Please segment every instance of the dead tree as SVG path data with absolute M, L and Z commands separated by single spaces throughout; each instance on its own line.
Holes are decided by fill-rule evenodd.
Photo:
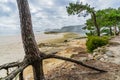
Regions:
M 43 71 L 43 60 L 45 59 L 54 58 L 63 60 L 75 63 L 91 69 L 101 72 L 106 72 L 105 70 L 99 69 L 88 65 L 84 63 L 83 62 L 68 58 L 59 56 L 52 53 L 51 54 L 47 54 L 40 52 L 36 42 L 35 39 L 35 38 L 32 27 L 31 14 L 30 15 L 29 5 L 27 0 L 17 0 L 18 8 L 20 17 L 20 21 L 21 31 L 22 38 L 25 54 L 24 60 L 21 62 L 16 62 L 5 64 L 0 66 L 0 70 L 3 69 L 7 69 L 9 68 L 18 66 L 18 68 L 10 73 L 4 78 L 2 79 L 7 80 L 12 80 L 16 75 L 20 73 L 20 80 L 23 80 L 23 73 L 22 73 L 25 68 L 29 65 L 32 65 L 33 68 L 34 80 L 45 80 L 44 74 Z

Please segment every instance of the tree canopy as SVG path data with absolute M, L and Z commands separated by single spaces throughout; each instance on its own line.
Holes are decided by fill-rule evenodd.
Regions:
M 97 35 L 100 36 L 100 30 L 96 20 L 96 12 L 95 12 L 94 7 L 92 7 L 89 5 L 88 4 L 83 4 L 82 2 L 80 3 L 80 2 L 76 2 L 76 3 L 69 3 L 69 6 L 66 7 L 67 8 L 67 11 L 69 15 L 78 15 L 79 18 L 81 15 L 82 14 L 82 16 L 86 17 L 88 14 L 91 14 L 91 18 L 93 18 L 93 22 L 94 24 L 93 24 L 95 27 Z M 82 13 L 83 13 L 83 14 Z
M 78 15 L 78 17 L 82 16 L 85 17 L 89 14 L 91 14 L 91 18 L 87 20 L 86 21 L 86 29 L 87 29 L 89 30 L 91 35 L 96 35 L 97 33 L 97 36 L 101 36 L 99 35 L 102 34 L 104 32 L 106 32 L 106 34 L 111 34 L 112 36 L 113 32 L 116 36 L 117 32 L 117 27 L 120 31 L 120 25 L 119 27 L 120 21 L 120 8 L 117 9 L 111 8 L 104 9 L 95 11 L 94 7 L 91 7 L 91 6 L 87 4 L 83 4 L 82 2 L 77 2 L 75 3 L 69 3 L 69 6 L 65 7 L 67 8 L 68 15 Z M 114 32 L 112 31 L 112 27 L 114 27 Z
M 101 34 L 103 30 L 104 31 L 107 33 L 107 34 L 111 34 L 112 36 L 111 27 L 119 25 L 120 19 L 120 12 L 118 7 L 118 9 L 108 8 L 106 9 L 104 9 L 96 11 L 96 17 L 97 23 L 101 29 Z M 94 24 L 93 26 L 94 23 L 92 22 L 93 18 L 92 17 L 86 21 L 87 28 L 86 26 L 86 28 L 91 31 L 92 30 L 96 30 L 94 29 L 93 28 Z M 109 32 L 108 30 L 109 27 Z M 116 35 L 116 30 L 115 33 Z M 104 30 L 103 29 L 104 27 Z

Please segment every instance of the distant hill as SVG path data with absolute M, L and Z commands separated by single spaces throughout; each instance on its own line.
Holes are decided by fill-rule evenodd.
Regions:
M 85 34 L 85 30 L 81 29 L 86 26 L 85 25 L 75 25 L 71 26 L 65 26 L 60 29 L 46 29 L 45 32 L 59 32 L 57 33 L 62 32 L 73 32 L 81 34 Z

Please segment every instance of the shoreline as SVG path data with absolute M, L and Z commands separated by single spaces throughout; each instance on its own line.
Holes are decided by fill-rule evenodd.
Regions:
M 0 56 L 2 56 L 2 58 L 0 60 L 0 65 L 6 63 L 15 61 L 23 59 L 24 55 L 24 50 L 22 42 L 21 35 L 13 35 L 9 36 L 0 36 Z M 35 38 L 37 42 L 37 44 L 41 42 L 44 42 L 45 40 L 57 38 L 62 37 L 63 34 L 49 34 L 51 35 L 47 34 L 42 34 L 44 33 L 40 34 L 42 33 L 38 34 L 35 34 Z M 22 58 L 19 58 L 20 57 Z M 9 59 L 11 60 L 8 60 Z
M 24 55 L 25 55 L 23 46 L 22 42 L 21 35 L 9 35 L 7 36 L 0 36 L 0 57 L 1 55 L 0 61 L 0 65 L 11 62 L 20 61 L 22 61 L 24 57 Z M 38 34 L 35 34 L 35 38 L 38 44 L 39 43 L 49 39 L 54 39 L 55 38 L 62 37 L 63 34 L 54 34 L 56 35 L 52 34 L 51 35 L 45 34 L 40 34 L 42 33 Z M 0 73 L 0 77 L 6 76 L 6 74 L 4 73 L 7 73 L 3 70 L 1 70 Z
M 1 55 L 0 61 L 0 65 L 11 62 L 20 61 L 22 61 L 24 57 L 24 55 L 25 55 L 23 46 L 22 42 L 21 35 L 13 35 L 11 36 L 0 36 L 0 57 Z M 35 34 L 35 38 L 37 42 L 37 44 L 42 43 L 44 43 L 50 40 L 51 41 L 56 39 L 59 40 L 59 39 L 62 40 L 59 38 L 64 38 L 65 34 L 66 33 L 52 34 L 45 34 L 41 33 L 43 34 L 39 33 L 41 34 Z M 73 47 L 74 47 L 80 43 L 81 45 L 81 42 L 78 42 L 74 41 L 70 43 L 71 45 L 74 44 Z M 1 72 L 0 70 L 0 77 L 6 76 L 5 72 L 6 73 L 3 69 Z M 63 62 L 65 61 L 60 61 L 60 63 Z M 47 71 L 48 70 L 50 69 L 46 69 L 46 73 Z M 55 61 L 50 61 L 52 62 L 51 64 Z M 53 66 L 55 66 L 59 65 L 57 64 L 55 65 Z M 67 37 L 69 37 L 68 35 Z M 46 66 L 48 66 L 47 64 Z

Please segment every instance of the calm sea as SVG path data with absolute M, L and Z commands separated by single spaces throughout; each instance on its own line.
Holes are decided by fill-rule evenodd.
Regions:
M 0 29 L 0 36 L 7 36 L 16 35 L 20 35 L 21 33 L 21 31 L 19 30 L 5 29 Z M 34 30 L 34 33 L 37 34 L 44 32 L 45 31 L 40 31 Z
M 6 29 L 0 29 L 0 36 L 5 36 L 12 35 L 16 35 L 20 34 L 20 30 L 16 30 Z

